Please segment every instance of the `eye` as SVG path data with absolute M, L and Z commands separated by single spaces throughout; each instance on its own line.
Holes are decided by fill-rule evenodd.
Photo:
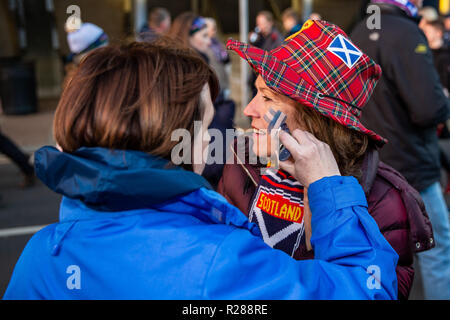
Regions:
M 264 96 L 263 97 L 264 101 L 272 101 L 272 99 L 268 98 L 270 97 Z

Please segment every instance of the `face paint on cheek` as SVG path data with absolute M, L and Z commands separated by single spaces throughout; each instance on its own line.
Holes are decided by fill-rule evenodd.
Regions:
M 268 122 L 268 131 L 271 136 L 275 137 L 277 141 L 279 141 L 278 138 L 279 131 L 276 131 L 279 129 L 286 132 L 286 133 L 290 134 L 290 131 L 286 123 L 287 117 L 281 110 L 276 111 L 272 108 L 270 108 L 268 113 L 264 115 L 265 121 Z M 271 150 L 271 155 L 275 153 L 275 155 L 278 154 L 278 160 L 285 161 L 289 159 L 291 155 L 288 149 L 278 142 L 277 144 L 272 147 L 278 147 L 278 150 Z

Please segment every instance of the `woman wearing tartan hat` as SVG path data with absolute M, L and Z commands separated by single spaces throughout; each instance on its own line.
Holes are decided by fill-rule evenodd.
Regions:
M 316 146 L 318 152 L 303 154 L 297 165 L 315 164 L 314 170 L 300 172 L 297 178 L 309 187 L 316 260 L 295 261 L 281 251 L 270 249 L 262 240 L 257 226 L 249 221 L 239 210 L 214 191 L 201 175 L 205 163 L 196 163 L 194 154 L 183 149 L 189 160 L 175 165 L 174 149 L 180 144 L 171 133 L 187 132 L 193 151 L 203 155 L 209 145 L 202 138 L 208 136 L 207 128 L 213 117 L 213 101 L 219 90 L 218 81 L 212 69 L 190 49 L 154 42 L 107 47 L 96 50 L 85 58 L 63 93 L 55 115 L 54 130 L 59 149 L 47 145 L 35 153 L 37 176 L 52 190 L 63 195 L 60 208 L 60 221 L 39 231 L 31 238 L 18 261 L 3 299 L 175 299 L 179 300 L 222 299 L 395 299 L 397 283 L 395 272 L 398 256 L 383 237 L 367 211 L 367 204 L 362 188 L 354 178 L 340 176 L 337 164 L 329 148 L 304 132 L 294 131 L 293 135 L 307 136 L 309 140 L 296 140 L 288 135 L 284 136 L 286 146 L 296 157 L 299 149 Z M 201 120 L 202 124 L 198 135 L 195 121 Z M 345 197 L 333 196 L 344 193 Z
M 287 117 L 286 123 L 291 132 L 296 129 L 304 130 L 329 145 L 337 161 L 341 175 L 355 176 L 363 187 L 368 203 L 368 209 L 384 236 L 399 255 L 397 270 L 399 299 L 407 299 L 414 278 L 413 259 L 414 252 L 427 250 L 434 246 L 431 225 L 420 196 L 399 173 L 379 160 L 377 149 L 388 142 L 382 137 L 364 127 L 359 120 L 363 108 L 370 97 L 381 74 L 381 68 L 369 57 L 356 47 L 340 28 L 324 21 L 307 20 L 300 31 L 286 39 L 282 45 L 268 52 L 244 43 L 230 39 L 227 44 L 228 49 L 233 50 L 246 60 L 258 75 L 255 85 L 259 91 L 244 110 L 244 114 L 251 118 L 254 132 L 252 151 L 260 157 L 271 157 L 270 135 L 266 132 L 269 124 L 267 117 L 268 112 L 282 111 Z M 292 161 L 280 162 L 281 170 L 261 175 L 259 166 L 249 164 L 235 152 L 235 162 L 226 165 L 217 190 L 248 216 L 249 220 L 258 224 L 264 241 L 273 248 L 283 250 L 297 260 L 310 259 L 314 256 L 314 244 L 310 242 L 310 228 L 307 190 L 294 178 L 296 174 Z

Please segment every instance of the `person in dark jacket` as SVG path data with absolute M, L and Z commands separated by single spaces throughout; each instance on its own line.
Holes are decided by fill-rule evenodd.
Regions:
M 262 49 L 266 51 L 269 51 L 281 45 L 283 41 L 283 37 L 275 25 L 274 15 L 269 11 L 260 11 L 256 17 L 256 26 L 254 31 L 249 33 L 249 42 L 254 46 Z M 254 85 L 256 78 L 256 74 L 251 73 L 248 80 L 253 96 L 257 95 L 256 94 L 256 89 Z
M 368 16 L 356 26 L 351 35 L 356 44 L 382 66 L 383 75 L 361 119 L 366 126 L 378 132 L 391 141 L 380 152 L 380 159 L 401 173 L 413 187 L 419 191 L 423 199 L 433 227 L 436 244 L 434 249 L 417 254 L 420 267 L 426 299 L 450 299 L 450 230 L 448 213 L 439 183 L 441 173 L 440 156 L 437 133 L 437 125 L 446 121 L 449 117 L 450 103 L 444 92 L 433 64 L 433 59 L 425 36 L 418 26 L 417 7 L 421 6 L 421 1 L 373 0 L 380 9 L 381 29 L 368 29 L 367 24 Z
M 408 299 L 414 276 L 413 263 L 413 253 L 434 247 L 432 230 L 420 196 L 395 170 L 378 160 L 378 149 L 386 142 L 383 138 L 361 125 L 359 117 L 381 74 L 381 69 L 366 55 L 353 46 L 341 29 L 324 21 L 308 20 L 298 34 L 294 35 L 280 47 L 268 52 L 237 42 L 229 42 L 228 47 L 246 59 L 260 73 L 256 83 L 258 93 L 245 109 L 244 114 L 252 118 L 252 126 L 255 131 L 253 138 L 253 151 L 260 156 L 267 150 L 264 130 L 268 125 L 264 118 L 268 108 L 281 109 L 287 116 L 289 129 L 300 128 L 306 130 L 328 144 L 335 155 L 342 174 L 357 177 L 364 189 L 369 203 L 369 212 L 375 219 L 382 233 L 400 256 L 397 268 L 398 284 L 398 298 Z M 217 190 L 261 228 L 266 242 L 273 247 L 284 251 L 297 260 L 312 258 L 314 253 L 308 242 L 310 230 L 308 219 L 307 192 L 292 176 L 281 171 L 263 176 L 258 165 L 250 165 L 247 157 L 239 158 L 239 150 L 235 144 L 234 161 L 226 166 Z M 344 49 L 355 55 L 356 60 L 348 61 L 346 55 L 337 55 Z M 304 213 L 292 218 L 282 212 L 285 205 L 288 211 Z M 308 83 L 315 78 L 314 86 Z M 347 75 L 338 77 L 338 73 Z M 275 205 L 266 206 L 267 202 Z M 249 154 L 248 146 L 245 151 Z
M 316 250 L 315 260 L 296 261 L 280 251 L 271 249 L 261 239 L 256 225 L 249 223 L 245 216 L 211 188 L 205 179 L 200 176 L 204 162 L 195 163 L 197 149 L 201 155 L 208 147 L 195 131 L 196 121 L 201 121 L 201 137 L 205 136 L 213 115 L 212 100 L 218 91 L 217 79 L 208 65 L 191 50 L 145 43 L 135 43 L 127 46 L 101 48 L 88 55 L 63 93 L 55 114 L 54 133 L 60 150 L 49 146 L 41 148 L 36 154 L 36 169 L 38 177 L 51 189 L 64 195 L 60 207 L 60 222 L 50 225 L 36 233 L 28 243 L 16 265 L 3 299 L 267 299 L 395 299 L 397 284 L 395 269 L 398 256 L 381 234 L 367 211 L 367 203 L 362 189 L 355 178 L 341 176 L 335 159 L 328 147 L 310 134 L 298 130 L 280 137 L 286 146 L 294 155 L 294 168 L 310 166 L 310 172 L 294 170 L 295 177 L 309 188 L 313 231 L 311 241 Z M 186 161 L 179 162 L 173 151 L 179 143 L 188 145 L 183 156 Z M 182 133 L 182 141 L 173 138 L 177 132 Z M 312 147 L 318 152 L 304 152 Z

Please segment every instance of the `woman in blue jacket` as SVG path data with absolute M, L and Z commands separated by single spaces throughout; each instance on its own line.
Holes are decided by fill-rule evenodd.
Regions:
M 126 46 L 100 48 L 86 57 L 64 91 L 55 115 L 54 132 L 59 148 L 44 147 L 35 154 L 37 175 L 49 188 L 63 195 L 60 211 L 60 222 L 44 228 L 31 238 L 17 264 L 3 299 L 395 299 L 397 290 L 395 268 L 398 256 L 383 237 L 368 212 L 363 190 L 353 177 L 341 177 L 329 147 L 305 132 L 294 131 L 293 135 L 281 134 L 281 140 L 292 153 L 293 160 L 282 164 L 308 189 L 312 218 L 312 243 L 315 253 L 315 260 L 295 261 L 282 251 L 272 249 L 264 243 L 256 225 L 249 223 L 245 215 L 214 191 L 200 175 L 205 165 L 195 159 L 207 146 L 207 128 L 213 116 L 212 102 L 218 91 L 217 81 L 211 69 L 191 51 L 168 45 L 137 43 Z M 190 137 L 180 145 L 177 138 Z M 193 133 L 203 132 L 203 140 Z

